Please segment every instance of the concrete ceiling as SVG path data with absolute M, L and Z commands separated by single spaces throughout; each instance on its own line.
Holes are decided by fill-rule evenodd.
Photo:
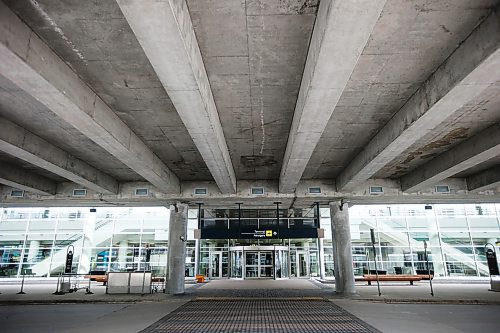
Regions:
M 46 185 L 32 189 L 39 195 L 82 186 L 107 195 L 122 195 L 122 190 L 138 183 L 181 200 L 187 188 L 210 187 L 227 201 L 238 199 L 241 188 L 262 184 L 277 195 L 295 195 L 305 181 L 331 188 L 331 197 L 346 197 L 379 182 L 409 193 L 419 193 L 440 183 L 463 184 L 465 192 L 481 190 L 496 196 L 500 180 L 494 173 L 500 166 L 500 133 L 495 141 L 500 115 L 500 0 L 356 0 L 337 1 L 301 0 L 102 0 L 98 1 L 0 0 L 0 106 L 0 165 L 6 185 L 18 184 L 24 189 L 41 177 Z M 17 168 L 26 172 L 8 181 L 8 171 Z M 28 177 L 31 182 L 23 184 L 22 177 Z

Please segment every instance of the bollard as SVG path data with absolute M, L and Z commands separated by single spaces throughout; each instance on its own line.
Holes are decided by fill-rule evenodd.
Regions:
M 16 294 L 27 294 L 23 291 L 24 285 L 25 275 L 25 271 L 26 270 L 22 269 L 22 279 L 21 290 Z
M 431 292 L 431 296 L 434 296 L 433 288 L 432 283 L 432 278 L 430 272 L 428 257 L 427 252 L 427 243 L 424 239 L 424 255 L 426 260 L 427 272 L 428 272 L 430 288 Z
M 376 258 L 375 240 L 374 229 L 370 229 L 371 234 L 372 248 L 373 248 L 374 258 L 375 270 L 377 281 L 378 295 L 381 296 L 380 286 L 379 279 L 377 263 Z
M 86 293 L 84 294 L 88 295 L 93 294 L 95 293 L 91 292 L 90 288 L 91 284 L 91 278 L 89 274 L 89 279 L 88 288 L 87 286 Z
M 62 273 L 60 273 L 58 277 L 56 291 L 52 294 L 55 295 L 64 295 L 64 292 L 60 291 L 59 292 L 59 288 L 61 276 Z

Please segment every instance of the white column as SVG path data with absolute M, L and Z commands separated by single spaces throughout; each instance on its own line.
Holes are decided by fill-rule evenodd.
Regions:
M 127 254 L 128 242 L 127 240 L 123 240 L 119 242 L 118 256 L 117 261 L 118 259 L 118 266 L 121 270 L 122 269 L 126 268 L 126 258 Z
M 432 260 L 429 259 L 429 263 L 433 263 L 434 276 L 445 276 L 445 270 L 443 262 L 444 260 L 444 255 L 439 238 L 438 228 L 437 226 L 436 215 L 434 211 L 434 205 L 431 210 L 426 210 L 426 215 L 429 232 L 429 248 L 427 249 L 428 253 L 431 252 L 432 256 Z
M 84 235 L 82 247 L 82 252 L 80 257 L 79 274 L 85 274 L 89 272 L 91 268 L 92 250 L 94 246 L 94 236 L 96 217 L 96 212 L 87 212 L 85 221 L 83 229 Z
M 318 241 L 318 252 L 319 259 L 318 257 L 319 269 L 320 277 L 321 279 L 325 279 L 325 268 L 324 253 L 324 249 L 323 238 L 319 238 Z
M 29 263 L 33 262 L 34 259 L 36 259 L 40 245 L 40 242 L 37 240 L 31 240 L 29 246 L 27 261 Z

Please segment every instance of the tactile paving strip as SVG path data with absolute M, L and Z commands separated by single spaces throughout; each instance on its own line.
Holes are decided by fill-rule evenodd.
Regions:
M 326 300 L 268 299 L 221 300 L 214 299 L 210 300 L 197 300 L 189 302 L 142 331 L 146 333 L 173 332 L 179 333 L 186 332 L 201 332 L 205 333 L 220 332 L 235 332 L 242 333 L 259 332 L 266 333 L 271 332 L 310 333 L 317 332 L 366 333 L 380 332 L 338 306 Z

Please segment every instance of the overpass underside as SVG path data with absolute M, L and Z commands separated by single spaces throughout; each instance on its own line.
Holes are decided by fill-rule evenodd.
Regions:
M 500 126 L 500 17 L 499 0 L 457 1 L 350 0 L 346 1 L 288 0 L 216 1 L 182 0 L 163 1 L 125 0 L 90 2 L 71 0 L 59 5 L 47 0 L 0 1 L 0 202 L 6 206 L 46 206 L 167 205 L 177 202 L 227 207 L 238 202 L 257 208 L 272 207 L 277 200 L 286 208 L 303 208 L 318 202 L 324 205 L 342 199 L 355 203 L 495 202 L 499 200 Z

